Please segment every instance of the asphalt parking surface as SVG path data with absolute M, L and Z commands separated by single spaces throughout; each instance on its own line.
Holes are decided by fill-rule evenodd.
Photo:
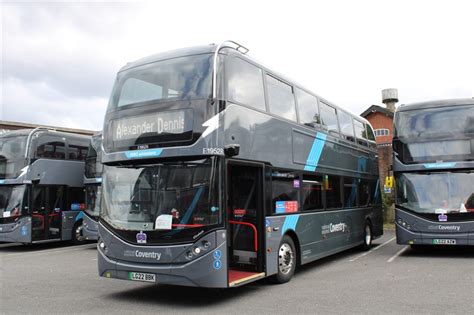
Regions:
M 384 314 L 389 313 L 426 313 L 435 314 L 456 313 L 463 314 L 472 313 L 474 309 L 473 295 L 474 275 L 474 248 L 464 247 L 432 247 L 416 250 L 396 244 L 393 231 L 386 231 L 383 237 L 375 241 L 372 250 L 368 252 L 353 249 L 301 267 L 289 283 L 281 285 L 270 284 L 264 280 L 238 288 L 221 290 L 177 287 L 101 278 L 97 275 L 97 255 L 95 244 L 70 246 L 66 243 L 56 243 L 28 246 L 12 244 L 0 244 L 0 313 L 6 314 L 29 313 L 93 313 L 99 314 L 120 313 L 207 313 L 247 314 L 344 313 Z

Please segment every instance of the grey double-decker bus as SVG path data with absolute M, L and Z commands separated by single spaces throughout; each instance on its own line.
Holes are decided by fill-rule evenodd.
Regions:
M 84 183 L 86 196 L 85 195 L 86 205 L 84 213 L 82 230 L 82 234 L 85 240 L 98 240 L 98 220 L 100 211 L 100 207 L 102 178 L 102 170 L 101 157 L 102 133 L 99 133 L 92 136 L 85 163 Z
M 295 84 L 246 56 L 247 49 L 233 42 L 178 50 L 149 57 L 128 64 L 119 71 L 107 110 L 104 124 L 102 205 L 99 224 L 98 260 L 99 274 L 104 277 L 178 285 L 223 288 L 238 286 L 269 276 L 278 283 L 289 281 L 295 271 L 295 267 L 355 246 L 370 247 L 372 239 L 383 234 L 377 163 L 374 138 L 370 124 Z
M 85 159 L 89 137 L 45 129 L 38 129 L 13 131 L 0 136 L 0 242 L 9 242 L 32 243 L 59 240 L 71 240 L 75 243 L 81 242 L 80 231 L 84 207 L 83 176 Z
M 474 245 L 474 99 L 454 99 L 419 103 L 400 106 L 395 113 L 393 146 L 394 152 L 394 171 L 396 186 L 396 235 L 398 244 L 423 245 Z

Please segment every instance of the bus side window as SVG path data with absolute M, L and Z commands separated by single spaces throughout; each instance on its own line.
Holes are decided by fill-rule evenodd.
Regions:
M 372 203 L 370 191 L 370 185 L 368 180 L 366 179 L 358 179 L 358 184 L 357 188 L 358 196 L 358 206 L 363 207 L 370 205 Z
M 270 112 L 287 119 L 295 121 L 298 119 L 296 117 L 295 100 L 293 92 L 293 87 L 269 75 L 266 75 L 267 88 L 269 108 Z
M 85 208 L 85 193 L 83 188 L 75 187 L 68 187 L 68 193 L 67 204 L 68 210 L 84 210 Z
M 321 119 L 321 123 L 324 128 L 331 134 L 335 135 L 339 135 L 339 130 L 337 117 L 336 110 L 335 108 L 323 102 L 320 103 Z
M 299 178 L 295 174 L 283 172 L 273 171 L 272 174 L 272 203 L 273 213 L 281 214 L 284 213 L 298 212 L 298 193 L 300 182 Z
M 341 131 L 341 133 L 345 139 L 355 142 L 354 131 L 352 120 L 352 116 L 351 115 L 347 113 L 342 111 L 338 111 L 339 122 Z
M 326 197 L 326 208 L 330 209 L 331 208 L 342 208 L 341 183 L 341 179 L 339 176 L 331 175 L 325 175 L 324 177 L 323 186 L 325 191 Z
M 73 145 L 69 145 L 68 150 L 68 159 L 71 160 L 75 160 L 84 161 L 86 156 L 86 151 L 87 153 L 88 148 L 80 146 Z
M 302 210 L 305 211 L 320 210 L 324 208 L 323 201 L 323 177 L 320 175 L 303 175 L 302 187 L 301 192 Z
M 315 127 L 315 125 L 319 125 L 321 123 L 318 108 L 317 98 L 312 95 L 301 90 L 295 87 L 295 93 L 297 98 L 297 102 L 299 118 L 300 123 L 311 127 Z
M 351 208 L 356 206 L 357 204 L 357 195 L 358 181 L 356 178 L 348 177 L 344 177 L 343 188 L 344 186 L 344 197 L 345 201 L 344 206 L 346 208 Z
M 366 133 L 369 145 L 369 147 L 370 147 L 374 149 L 376 148 L 376 143 L 375 136 L 374 132 L 372 128 L 369 124 L 365 124 L 366 129 Z
M 356 135 L 357 143 L 364 146 L 368 146 L 367 136 L 367 132 L 363 123 L 357 120 L 354 120 L 354 127 Z
M 50 142 L 44 143 L 38 146 L 36 150 L 36 157 L 39 158 L 60 159 L 65 159 L 66 150 L 65 145 L 63 142 L 56 141 L 54 142 Z
M 239 58 L 233 57 L 226 58 L 226 79 L 228 98 L 230 101 L 249 106 L 266 112 L 263 79 L 263 73 L 261 69 Z

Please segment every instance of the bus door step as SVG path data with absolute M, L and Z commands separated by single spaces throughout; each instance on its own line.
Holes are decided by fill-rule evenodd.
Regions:
M 260 273 L 256 272 L 252 272 L 244 271 L 233 269 L 229 269 L 228 275 L 229 281 L 229 287 L 234 287 L 242 285 L 247 283 L 252 282 L 265 277 L 265 273 L 263 272 Z
M 256 262 L 257 256 L 256 252 L 251 251 L 237 250 L 233 250 L 233 258 L 234 262 L 242 264 L 255 264 Z

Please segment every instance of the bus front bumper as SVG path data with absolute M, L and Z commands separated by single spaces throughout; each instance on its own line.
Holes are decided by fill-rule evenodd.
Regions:
M 98 269 L 100 277 L 149 282 L 161 284 L 198 287 L 219 288 L 228 288 L 227 269 L 227 248 L 224 231 L 212 232 L 202 237 L 207 239 L 218 238 L 222 240 L 215 243 L 206 253 L 193 258 L 189 261 L 183 261 L 180 254 L 170 260 L 161 262 L 170 253 L 178 247 L 184 248 L 186 246 L 140 246 L 126 243 L 112 235 L 99 223 L 98 262 Z M 138 261 L 145 256 L 151 257 L 153 252 L 160 252 L 164 253 L 160 260 Z M 196 247 L 202 240 L 197 240 L 190 248 Z M 139 280 L 134 276 L 138 274 L 144 276 Z M 124 252 L 131 258 L 124 258 Z M 185 253 L 189 249 L 184 249 Z
M 13 223 L 0 224 L 0 242 L 19 243 L 31 243 L 31 217 L 24 217 Z
M 397 243 L 403 245 L 474 245 L 474 222 L 470 221 L 458 222 L 442 222 L 432 221 L 424 219 L 402 210 L 396 208 L 396 213 L 395 222 Z

